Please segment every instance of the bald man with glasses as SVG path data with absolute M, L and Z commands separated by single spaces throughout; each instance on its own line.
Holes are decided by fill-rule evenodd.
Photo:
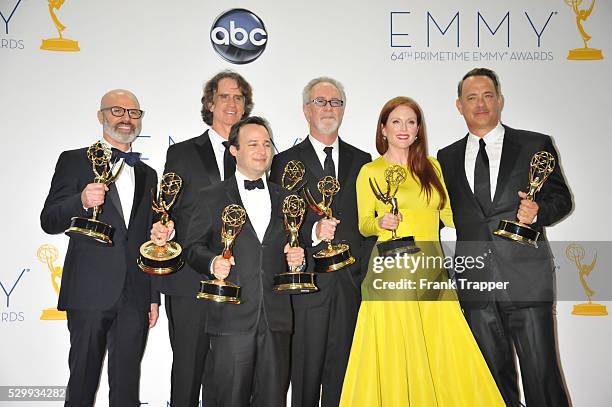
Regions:
M 95 182 L 87 147 L 63 152 L 59 157 L 40 219 L 43 230 L 50 234 L 60 234 L 70 227 L 72 217 L 90 218 L 94 207 L 105 204 L 98 220 L 113 227 L 112 245 L 106 245 L 86 236 L 71 235 L 64 264 L 58 309 L 66 311 L 70 340 L 69 366 L 70 374 L 66 392 L 65 406 L 90 406 L 94 404 L 105 354 L 108 350 L 109 406 L 136 406 L 140 405 L 139 396 L 140 367 L 149 328 L 155 325 L 158 317 L 159 295 L 152 289 L 150 276 L 140 271 L 136 263 L 140 245 L 149 239 L 152 219 L 151 202 L 151 190 L 155 190 L 157 179 L 155 171 L 139 160 L 139 154 L 131 151 L 132 143 L 141 132 L 143 112 L 135 95 L 128 90 L 116 89 L 104 94 L 97 116 L 102 127 L 101 144 L 113 151 L 112 159 L 118 172 L 115 182 L 109 185 Z

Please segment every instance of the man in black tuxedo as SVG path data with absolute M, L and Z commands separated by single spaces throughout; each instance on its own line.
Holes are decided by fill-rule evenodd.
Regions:
M 513 407 L 520 405 L 513 346 L 518 355 L 526 403 L 528 407 L 567 406 L 568 401 L 557 359 L 553 312 L 554 290 L 554 267 L 551 250 L 545 236 L 543 228 L 559 221 L 569 213 L 572 207 L 571 195 L 565 182 L 556 152 L 550 136 L 511 128 L 500 123 L 503 100 L 498 79 L 494 72 L 485 68 L 477 68 L 467 73 L 459 84 L 456 106 L 466 121 L 469 132 L 467 136 L 439 151 L 438 155 L 452 207 L 457 234 L 456 256 L 481 256 L 486 253 L 484 268 L 468 270 L 457 274 L 455 278 L 473 282 L 487 281 L 505 283 L 505 289 L 481 291 L 458 286 L 461 303 L 467 320 L 507 405 Z M 532 156 L 539 151 L 547 151 L 555 157 L 557 165 L 533 201 L 528 199 L 525 190 L 529 182 L 529 169 Z M 537 248 L 522 245 L 493 235 L 501 220 L 518 220 L 541 233 Z
M 309 210 L 302 229 L 308 231 L 305 242 L 309 255 L 309 264 L 314 263 L 310 256 L 325 247 L 324 239 L 344 241 L 350 245 L 352 254 L 357 260 L 354 264 L 332 273 L 317 274 L 316 281 L 319 292 L 292 296 L 295 320 L 294 333 L 292 340 L 292 356 L 291 375 L 292 407 L 318 406 L 321 399 L 322 406 L 335 406 L 339 404 L 344 375 L 348 361 L 360 300 L 360 285 L 367 270 L 367 265 L 361 265 L 361 257 L 366 263 L 370 247 L 359 233 L 355 184 L 359 171 L 364 164 L 371 161 L 371 156 L 340 139 L 337 133 L 342 121 L 346 99 L 343 86 L 333 78 L 321 77 L 308 82 L 303 92 L 303 110 L 311 132 L 304 141 L 275 156 L 272 164 L 270 180 L 280 183 L 285 165 L 292 160 L 298 160 L 305 164 L 308 187 L 316 199 L 320 196 L 316 183 L 327 174 L 338 178 L 341 189 L 333 199 L 332 208 L 335 219 L 322 219 Z
M 65 259 L 58 308 L 66 311 L 71 344 L 69 358 L 70 376 L 67 388 L 65 406 L 90 406 L 94 404 L 105 352 L 108 348 L 109 402 L 111 406 L 139 406 L 140 365 L 149 328 L 154 326 L 158 318 L 159 295 L 152 294 L 150 277 L 139 269 L 136 263 L 140 245 L 148 240 L 152 217 L 151 204 L 151 190 L 156 188 L 156 172 L 138 159 L 139 154 L 130 152 L 132 143 L 140 132 L 143 113 L 135 96 L 129 91 L 118 89 L 109 92 L 102 98 L 98 118 L 103 127 L 102 143 L 113 148 L 113 159 L 125 162 L 116 181 L 108 187 L 100 183 L 93 183 L 92 165 L 87 156 L 87 148 L 62 152 L 58 160 L 48 196 L 40 217 L 43 230 L 51 234 L 62 233 L 69 227 L 73 216 L 91 217 L 93 207 L 104 204 L 99 220 L 115 228 L 112 246 L 104 245 L 88 237 L 71 237 Z
M 282 202 L 286 194 L 280 186 L 267 181 L 265 176 L 272 159 L 272 141 L 268 124 L 260 117 L 249 117 L 233 125 L 229 138 L 231 155 L 235 156 L 237 168 L 235 176 L 201 191 L 192 217 L 187 239 L 186 255 L 188 263 L 201 274 L 201 278 L 227 280 L 240 286 L 241 304 L 209 302 L 205 331 L 210 336 L 210 351 L 206 365 L 206 379 L 208 386 L 204 405 L 224 407 L 263 406 L 282 406 L 286 405 L 290 350 L 290 335 L 292 327 L 292 314 L 289 296 L 273 293 L 273 279 L 275 274 L 285 272 L 288 266 L 303 265 L 304 249 L 289 247 L 283 223 Z M 234 242 L 232 256 L 228 259 L 221 256 L 224 247 L 221 238 L 221 215 L 225 207 L 231 204 L 238 204 L 246 210 L 247 220 Z
M 248 82 L 240 75 L 231 71 L 222 71 L 209 80 L 204 87 L 201 112 L 204 122 L 210 126 L 202 135 L 170 146 L 167 152 L 164 172 L 175 172 L 183 178 L 183 187 L 171 212 L 176 232 L 175 240 L 184 247 L 192 208 L 197 202 L 198 194 L 201 189 L 218 183 L 231 177 L 235 170 L 235 162 L 228 149 L 227 141 L 231 127 L 243 117 L 248 117 L 253 107 L 252 90 Z M 156 282 L 165 296 L 165 306 L 173 355 L 171 383 L 171 405 L 177 407 L 198 407 L 200 389 L 208 381 L 203 378 L 204 364 L 209 346 L 209 338 L 203 329 L 207 307 L 206 303 L 195 298 L 201 277 L 189 264 L 185 264 L 182 269 L 173 274 L 159 277 Z M 166 238 L 168 230 L 158 225 L 155 232 Z

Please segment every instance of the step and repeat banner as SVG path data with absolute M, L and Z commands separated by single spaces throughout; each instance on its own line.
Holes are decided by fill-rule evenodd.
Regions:
M 606 407 L 612 405 L 610 342 L 612 338 L 612 319 L 606 314 L 612 305 L 605 292 L 610 266 L 612 222 L 608 216 L 612 195 L 609 186 L 611 140 L 612 4 L 608 1 L 582 0 L 428 2 L 423 0 L 337 1 L 244 1 L 216 2 L 194 1 L 166 2 L 148 1 L 0 0 L 0 143 L 1 211 L 5 260 L 0 270 L 0 386 L 44 387 L 46 392 L 22 392 L 21 402 L 3 396 L 0 406 L 59 405 L 68 376 L 69 337 L 64 315 L 55 309 L 68 237 L 46 235 L 40 228 L 39 217 L 58 155 L 65 150 L 88 146 L 102 136 L 96 114 L 102 94 L 113 88 L 127 88 L 137 94 L 145 114 L 142 133 L 133 146 L 161 176 L 167 146 L 200 135 L 206 128 L 200 117 L 202 84 L 220 70 L 231 68 L 243 75 L 254 86 L 254 113 L 270 120 L 277 148 L 284 151 L 308 134 L 301 104 L 301 90 L 310 79 L 324 74 L 342 81 L 347 92 L 346 111 L 340 133 L 343 139 L 375 155 L 375 124 L 382 105 L 393 96 L 408 95 L 422 104 L 429 133 L 430 155 L 466 134 L 465 124 L 455 106 L 457 84 L 465 72 L 475 67 L 489 67 L 499 74 L 505 103 L 501 120 L 507 125 L 552 135 L 576 206 L 568 218 L 548 229 L 548 238 L 556 243 L 557 276 L 576 288 L 576 295 L 560 298 L 556 306 L 558 342 L 563 372 L 574 407 Z M 142 366 L 141 399 L 145 406 L 168 406 L 171 354 L 164 311 L 157 325 L 151 332 Z M 106 372 L 100 383 L 97 406 L 108 405 Z M 597 313 L 580 306 L 589 302 L 599 304 Z M 455 232 L 444 229 L 443 238 L 453 241 Z

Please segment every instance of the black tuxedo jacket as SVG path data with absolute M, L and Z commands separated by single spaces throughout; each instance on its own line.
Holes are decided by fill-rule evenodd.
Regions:
M 259 319 L 264 317 L 271 331 L 292 332 L 292 310 L 289 296 L 273 293 L 273 275 L 287 271 L 287 264 L 283 250 L 287 240 L 283 222 L 282 201 L 286 195 L 280 186 L 268 181 L 271 204 L 271 217 L 263 241 L 260 242 L 249 218 L 257 214 L 247 214 L 247 220 L 235 241 L 232 251 L 236 265 L 232 267 L 227 280 L 241 287 L 241 304 L 231 304 L 210 302 L 206 325 L 206 332 L 215 335 L 236 334 L 256 331 Z M 193 269 L 199 271 L 199 278 L 215 279 L 210 273 L 211 263 L 214 257 L 222 253 L 223 247 L 221 236 L 221 215 L 226 205 L 235 204 L 243 206 L 238 189 L 236 178 L 232 177 L 220 183 L 202 190 L 199 195 L 188 232 L 186 251 L 187 261 Z
M 349 244 L 352 254 L 357 260 L 354 264 L 338 271 L 330 273 L 317 273 L 316 278 L 316 283 L 319 288 L 319 292 L 292 296 L 294 307 L 312 307 L 323 303 L 335 289 L 346 290 L 360 290 L 360 285 L 367 271 L 367 263 L 374 240 L 366 240 L 360 233 L 358 227 L 358 216 L 355 184 L 357 176 L 362 166 L 372 160 L 370 155 L 339 139 L 339 163 L 335 163 L 340 189 L 337 195 L 333 197 L 332 206 L 333 216 L 341 221 L 336 230 L 334 243 L 343 241 Z M 314 198 L 320 200 L 321 196 L 317 187 L 317 183 L 323 176 L 323 169 L 311 142 L 307 137 L 304 141 L 276 155 L 273 160 L 270 175 L 272 181 L 280 184 L 285 165 L 292 160 L 300 160 L 306 168 L 306 178 L 308 187 Z M 322 241 L 317 247 L 312 246 L 311 233 L 313 225 L 321 218 L 311 210 L 307 210 L 307 214 L 302 226 L 303 242 L 308 249 L 309 259 L 309 269 L 313 268 L 313 260 L 310 256 L 326 246 Z
M 467 136 L 439 151 L 438 155 L 451 203 L 457 235 L 456 256 L 479 256 L 491 249 L 492 255 L 484 263 L 489 266 L 492 260 L 499 275 L 497 279 L 509 282 L 506 292 L 512 302 L 519 306 L 528 306 L 536 303 L 554 301 L 554 266 L 550 249 L 543 228 L 558 221 L 567 215 L 572 207 L 571 195 L 563 177 L 557 153 L 549 136 L 504 126 L 505 133 L 495 194 L 490 212 L 484 213 L 478 204 L 468 183 L 465 171 L 465 153 Z M 520 200 L 516 191 L 528 191 L 530 162 L 533 155 L 540 151 L 547 151 L 553 154 L 556 160 L 556 167 L 535 198 L 539 206 L 537 221 L 530 226 L 540 232 L 537 249 L 506 240 L 493 235 L 501 220 L 515 220 Z M 493 299 L 494 291 L 463 290 L 458 286 L 463 307 L 481 307 Z M 456 277 L 475 281 L 493 281 L 492 268 L 485 266 L 483 270 L 473 269 L 458 273 Z
M 217 184 L 221 181 L 212 145 L 207 130 L 200 136 L 173 145 L 168 148 L 164 172 L 176 172 L 183 180 L 183 186 L 174 206 L 170 209 L 170 218 L 174 221 L 176 233 L 174 240 L 185 248 L 187 234 L 193 207 L 197 206 L 200 189 Z M 201 277 L 187 262 L 179 271 L 170 275 L 155 277 L 156 286 L 165 294 L 183 296 L 195 296 L 198 290 Z
M 152 295 L 150 276 L 142 272 L 137 265 L 140 245 L 149 239 L 152 218 L 151 203 L 151 191 L 156 189 L 156 174 L 154 170 L 140 161 L 134 166 L 135 186 L 132 210 L 128 228 L 124 221 L 122 211 L 118 209 L 120 204 L 119 196 L 114 184 L 110 184 L 99 220 L 114 227 L 113 246 L 106 246 L 86 237 L 70 238 L 64 264 L 58 309 L 107 310 L 117 302 L 127 281 L 131 292 L 127 293 L 136 303 L 139 309 L 148 311 L 152 302 L 159 302 L 159 295 Z M 73 216 L 90 217 L 93 210 L 84 210 L 81 200 L 81 192 L 94 178 L 91 164 L 87 157 L 86 148 L 63 152 L 59 157 L 46 201 L 40 217 L 42 229 L 51 234 L 63 233 L 70 225 Z

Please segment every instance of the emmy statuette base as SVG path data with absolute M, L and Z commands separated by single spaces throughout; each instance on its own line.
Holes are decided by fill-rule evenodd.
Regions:
M 494 234 L 501 237 L 526 245 L 537 248 L 537 240 L 540 233 L 534 230 L 528 226 L 517 221 L 511 221 L 501 220 L 498 226 L 498 229 L 494 231 Z
M 279 294 L 298 294 L 309 293 L 319 291 L 315 284 L 314 273 L 292 272 L 288 272 L 275 275 L 274 278 L 274 284 L 273 291 Z
M 240 304 L 240 287 L 229 282 L 215 279 L 216 280 L 202 280 L 201 283 L 200 291 L 196 296 L 197 299 L 204 299 L 221 303 Z
M 62 38 L 53 38 L 51 39 L 44 39 L 41 44 L 40 49 L 45 50 L 56 51 L 71 52 L 75 52 L 80 51 L 79 44 L 78 46 L 78 41 Z
M 97 220 L 79 217 L 73 217 L 71 220 L 71 225 L 65 232 L 65 234 L 71 237 L 84 237 L 84 236 L 92 238 L 101 243 L 109 246 L 113 245 L 112 239 L 114 232 L 114 228 L 111 226 Z
M 331 246 L 331 250 L 327 248 L 320 251 L 313 255 L 315 262 L 315 270 L 317 273 L 334 272 L 352 264 L 355 263 L 355 258 L 351 255 L 349 246 L 343 243 Z
M 579 316 L 604 316 L 608 315 L 607 309 L 605 305 L 593 303 L 589 302 L 590 303 L 577 304 L 573 306 L 572 314 Z
M 404 253 L 411 254 L 420 252 L 421 249 L 415 245 L 415 241 L 413 236 L 408 236 L 381 242 L 377 244 L 378 254 L 385 257 L 389 256 L 391 257 L 397 254 L 402 254 Z
M 600 60 L 604 59 L 601 49 L 587 48 L 576 48 L 578 49 L 573 49 L 569 51 L 567 58 L 569 60 Z
M 177 271 L 183 266 L 184 262 L 182 256 L 182 247 L 176 242 L 168 242 L 163 246 L 157 246 L 151 240 L 140 246 L 140 255 L 137 264 L 143 272 L 153 275 L 166 275 Z
M 40 317 L 40 320 L 66 320 L 67 318 L 66 313 L 65 311 L 61 311 L 54 308 L 49 308 L 43 310 Z

